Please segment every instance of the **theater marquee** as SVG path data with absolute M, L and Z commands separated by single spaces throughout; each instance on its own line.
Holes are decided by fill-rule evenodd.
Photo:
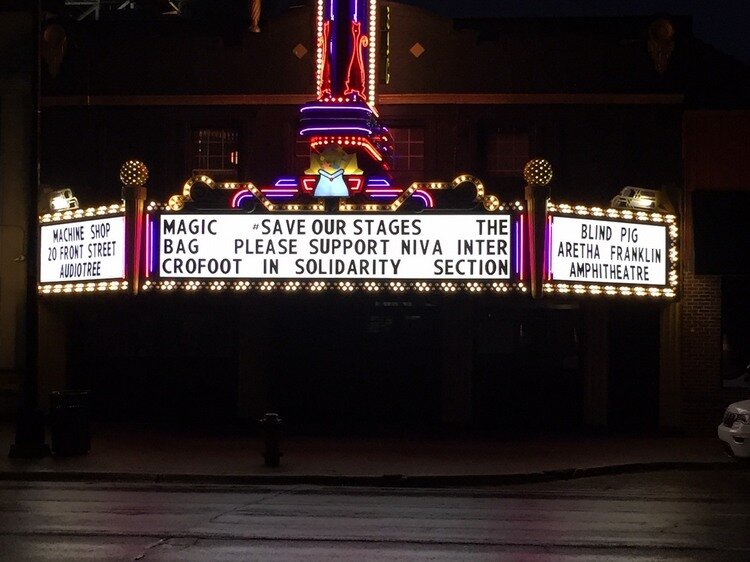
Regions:
M 82 292 L 121 290 L 127 289 L 126 272 L 127 253 L 125 236 L 126 232 L 124 206 L 119 203 L 107 207 L 91 208 L 45 215 L 40 218 L 39 243 L 39 289 L 41 293 Z
M 545 288 L 546 292 L 670 296 L 674 296 L 677 284 L 677 229 L 674 216 L 660 213 L 564 205 L 549 205 L 545 245 Z
M 323 217 L 312 215 L 283 216 L 202 214 L 198 215 L 162 215 L 159 224 L 159 276 L 163 278 L 302 279 L 322 280 L 333 279 L 384 280 L 464 280 L 509 281 L 514 275 L 511 257 L 514 252 L 511 243 L 512 218 L 510 214 L 500 214 L 490 217 L 466 215 L 406 215 L 386 217 L 363 214 Z
M 146 224 L 146 278 L 144 289 L 277 289 L 408 290 L 524 292 L 524 242 L 522 203 L 504 205 L 494 196 L 485 194 L 483 184 L 471 176 L 461 176 L 450 183 L 413 184 L 409 189 L 394 189 L 383 181 L 363 183 L 360 196 L 336 199 L 332 213 L 321 199 L 312 199 L 291 187 L 258 189 L 251 185 L 215 184 L 205 177 L 193 183 L 169 206 L 151 205 Z M 197 208 L 193 201 L 196 189 L 202 189 L 204 204 L 212 195 L 216 201 L 229 201 L 229 209 Z M 302 203 L 273 203 L 291 191 Z M 445 196 L 463 203 L 457 208 L 440 208 Z M 353 183 L 347 177 L 341 178 L 347 184 Z M 465 185 L 470 189 L 456 190 Z

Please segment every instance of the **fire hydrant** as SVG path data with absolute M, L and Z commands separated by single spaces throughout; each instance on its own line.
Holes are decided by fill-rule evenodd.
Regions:
M 281 432 L 282 420 L 278 414 L 274 413 L 266 413 L 260 421 L 264 443 L 264 450 L 263 454 L 265 461 L 265 465 L 271 467 L 278 467 L 280 463 L 280 458 L 282 455 L 280 448 Z

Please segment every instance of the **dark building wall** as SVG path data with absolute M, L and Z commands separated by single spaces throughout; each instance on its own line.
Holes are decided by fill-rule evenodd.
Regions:
M 742 240 L 747 240 L 747 225 L 744 209 L 733 209 L 731 216 L 707 216 L 703 222 L 716 227 L 696 231 L 694 219 L 703 210 L 694 207 L 692 193 L 701 192 L 701 202 L 711 203 L 713 199 L 720 200 L 729 195 L 750 201 L 750 146 L 747 141 L 750 131 L 750 111 L 690 111 L 685 114 L 683 133 L 686 185 L 683 244 L 682 319 L 681 337 L 682 361 L 683 422 L 686 428 L 705 432 L 720 420 L 723 410 L 729 403 L 746 399 L 748 388 L 724 387 L 722 372 L 726 369 L 727 351 L 749 354 L 750 348 L 737 350 L 723 349 L 738 344 L 727 337 L 725 315 L 733 308 L 744 306 L 743 302 L 727 300 L 727 296 L 745 301 L 750 297 L 749 293 L 727 295 L 726 281 L 731 281 L 736 285 L 747 286 L 747 269 L 743 267 L 749 250 Z M 714 276 L 698 270 L 699 264 L 707 262 L 706 256 L 695 254 L 699 250 L 705 253 L 722 255 L 723 259 L 712 260 Z M 695 237 L 708 237 L 709 244 Z M 744 276 L 734 273 L 744 269 Z M 727 210 L 725 204 L 717 207 Z M 732 274 L 721 275 L 722 270 Z M 716 237 L 715 230 L 723 234 Z
M 510 201 L 523 197 L 523 181 L 518 170 L 515 176 L 496 175 L 487 169 L 487 137 L 495 131 L 516 131 L 530 135 L 530 157 L 543 156 L 552 162 L 556 177 L 552 195 L 554 200 L 604 205 L 626 185 L 675 188 L 680 182 L 680 109 L 672 106 L 463 106 L 383 106 L 380 115 L 388 125 L 418 127 L 425 131 L 425 168 L 422 180 L 448 180 L 465 171 L 482 178 L 491 189 Z M 161 200 L 178 191 L 190 174 L 190 128 L 232 126 L 240 131 L 239 178 L 263 185 L 282 175 L 295 175 L 304 172 L 294 164 L 297 110 L 290 106 L 240 106 L 230 107 L 46 108 L 43 122 L 42 183 L 73 188 L 84 204 L 100 204 L 119 197 L 118 170 L 124 161 L 134 158 L 144 161 L 150 169 L 149 196 Z
M 721 388 L 721 278 L 717 276 L 697 276 L 687 269 L 682 276 L 682 331 L 681 335 L 682 359 L 683 426 L 688 430 L 706 432 L 719 422 L 724 409 L 729 403 L 745 398 L 739 392 Z
M 33 101 L 36 94 L 33 73 L 34 64 L 33 15 L 24 3 L 12 2 L 0 6 L 0 416 L 7 417 L 17 410 L 18 392 L 30 369 L 34 366 L 27 353 L 28 340 L 26 336 L 29 324 L 27 292 L 28 277 L 36 275 L 29 266 L 34 250 L 29 251 L 28 229 L 29 195 L 35 180 L 33 176 L 35 115 Z
M 689 18 L 672 17 L 677 40 L 668 71 L 663 75 L 656 72 L 648 48 L 648 29 L 654 18 L 543 18 L 451 20 L 422 9 L 394 2 L 381 2 L 381 16 L 390 9 L 390 83 L 380 85 L 381 94 L 448 92 L 561 93 L 622 92 L 681 92 L 689 81 L 688 72 L 696 47 Z M 315 62 L 315 18 L 313 1 L 307 7 L 288 11 L 266 22 L 260 34 L 247 33 L 240 20 L 211 21 L 143 18 L 137 20 L 65 23 L 70 42 L 59 77 L 46 83 L 49 95 L 195 94 L 314 93 L 313 77 Z M 307 51 L 300 57 L 292 51 L 300 44 Z M 385 65 L 385 51 L 380 49 L 379 65 Z M 417 57 L 411 49 L 418 43 L 422 48 Z

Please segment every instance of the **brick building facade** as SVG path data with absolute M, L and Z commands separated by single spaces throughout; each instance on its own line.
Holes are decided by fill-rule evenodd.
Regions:
M 680 429 L 710 432 L 726 404 L 742 397 L 746 390 L 722 388 L 722 276 L 696 272 L 694 267 L 691 193 L 719 189 L 744 190 L 750 183 L 743 105 L 750 82 L 750 71 L 692 37 L 689 18 L 669 18 L 675 37 L 668 58 L 656 60 L 648 32 L 659 18 L 452 20 L 394 2 L 381 3 L 381 40 L 378 106 L 382 120 L 393 130 L 398 152 L 396 178 L 434 179 L 469 171 L 482 178 L 490 190 L 506 200 L 523 198 L 522 164 L 531 157 L 546 157 L 556 172 L 551 197 L 558 202 L 604 205 L 627 184 L 662 190 L 681 219 L 681 285 L 677 302 L 637 302 L 622 298 L 473 299 L 364 299 L 327 296 L 315 301 L 251 297 L 240 303 L 224 298 L 174 296 L 139 300 L 44 300 L 41 324 L 49 344 L 42 349 L 41 394 L 66 385 L 93 388 L 101 416 L 140 416 L 144 419 L 190 417 L 202 410 L 205 421 L 252 417 L 268 405 L 292 410 L 287 416 L 301 426 L 318 419 L 323 430 L 360 416 L 365 427 L 378 429 L 384 416 L 414 430 L 450 426 L 492 431 L 548 428 L 545 411 L 566 431 L 593 425 L 618 430 Z M 296 144 L 297 107 L 313 95 L 314 39 L 312 7 L 290 10 L 265 23 L 260 34 L 180 20 L 61 22 L 72 42 L 55 77 L 44 66 L 41 177 L 46 187 L 71 186 L 81 200 L 96 204 L 118 198 L 117 171 L 124 160 L 138 157 L 150 166 L 149 198 L 164 200 L 197 170 L 265 183 L 306 160 Z M 317 325 L 347 344 L 325 348 L 323 360 L 305 337 Z M 269 347 L 236 336 L 236 326 L 262 326 Z M 429 334 L 420 353 L 401 343 L 415 332 Z M 372 349 L 397 348 L 400 362 Z M 312 362 L 320 379 L 311 381 L 307 370 Z M 362 332 L 369 346 L 350 336 Z M 99 321 L 104 306 L 110 321 Z

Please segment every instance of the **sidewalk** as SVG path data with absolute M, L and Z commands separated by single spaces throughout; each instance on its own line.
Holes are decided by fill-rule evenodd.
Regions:
M 281 466 L 275 469 L 263 466 L 260 441 L 256 437 L 192 432 L 170 432 L 140 428 L 96 427 L 91 451 L 88 455 L 63 458 L 51 457 L 33 460 L 7 458 L 7 452 L 13 439 L 13 428 L 7 424 L 0 426 L 0 480 L 97 480 L 244 483 L 376 484 L 397 483 L 416 485 L 493 484 L 547 480 L 605 474 L 674 468 L 688 469 L 735 468 L 739 466 L 724 455 L 718 439 L 703 437 L 626 437 L 620 436 L 543 438 L 510 440 L 477 439 L 468 441 L 456 438 L 411 440 L 407 439 L 291 438 L 283 442 Z

